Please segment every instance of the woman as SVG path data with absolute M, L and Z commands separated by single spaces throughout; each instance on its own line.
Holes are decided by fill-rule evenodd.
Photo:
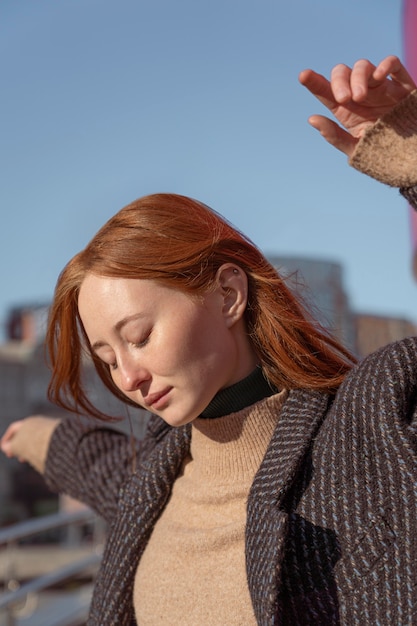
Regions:
M 145 439 L 133 445 L 124 435 L 71 420 L 49 420 L 38 415 L 11 425 L 2 439 L 4 453 L 25 458 L 44 473 L 49 486 L 88 503 L 109 522 L 109 535 L 87 623 L 97 626 L 133 624 L 383 624 L 413 624 L 417 619 L 416 555 L 417 551 L 417 340 L 411 338 L 387 347 L 356 366 L 348 352 L 307 317 L 278 274 L 252 243 L 202 203 L 180 196 L 164 194 L 143 198 L 122 209 L 65 268 L 59 279 L 51 312 L 47 339 L 52 363 L 51 398 L 67 409 L 104 418 L 91 404 L 81 382 L 82 352 L 87 349 L 105 386 L 129 405 L 146 407 L 153 413 Z M 412 201 L 416 200 L 417 176 L 415 163 L 417 104 L 415 85 L 397 58 L 388 56 L 376 67 L 362 60 L 352 68 L 336 65 L 330 81 L 308 69 L 300 74 L 300 81 L 330 109 L 344 129 L 325 117 L 314 116 L 309 120 L 331 144 L 345 152 L 357 168 L 401 190 Z

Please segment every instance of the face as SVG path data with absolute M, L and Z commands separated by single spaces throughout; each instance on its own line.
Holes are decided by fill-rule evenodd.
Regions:
M 114 383 L 127 397 L 146 409 L 159 415 L 174 427 L 190 422 L 202 412 L 217 392 L 248 375 L 256 365 L 256 358 L 248 341 L 243 322 L 243 303 L 238 311 L 233 291 L 220 286 L 213 292 L 198 299 L 148 280 L 111 278 L 88 274 L 81 287 L 78 302 L 80 317 L 93 351 L 109 368 Z M 229 277 L 232 281 L 235 276 L 230 268 Z

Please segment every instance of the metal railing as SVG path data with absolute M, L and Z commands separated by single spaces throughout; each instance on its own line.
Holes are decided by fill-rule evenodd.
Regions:
M 10 527 L 0 530 L 0 551 L 3 561 L 4 590 L 0 597 L 0 615 L 5 612 L 5 626 L 16 626 L 20 625 L 19 616 L 29 599 L 52 587 L 62 585 L 74 578 L 84 575 L 91 578 L 101 559 L 104 530 L 100 520 L 89 510 L 84 509 L 70 513 L 58 513 L 16 524 Z M 18 550 L 25 549 L 18 545 L 23 540 L 41 533 L 66 529 L 66 537 L 54 546 L 70 553 L 75 546 L 80 546 L 82 529 L 91 528 L 91 537 L 87 554 L 28 580 L 20 581 L 16 569 L 16 555 Z M 47 624 L 44 617 L 40 623 L 44 626 L 67 626 L 83 623 L 88 611 L 89 594 L 80 595 L 80 599 L 65 608 L 61 601 L 59 611 L 50 611 Z

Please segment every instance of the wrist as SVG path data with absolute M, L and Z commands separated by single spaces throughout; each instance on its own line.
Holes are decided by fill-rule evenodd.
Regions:
M 350 165 L 356 169 L 384 183 L 394 187 L 411 187 L 417 184 L 417 89 L 394 107 L 391 111 L 382 117 L 370 127 L 359 141 L 349 161 Z

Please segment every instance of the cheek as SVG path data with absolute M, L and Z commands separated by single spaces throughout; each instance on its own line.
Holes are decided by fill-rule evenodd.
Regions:
M 178 346 L 178 362 L 185 366 L 190 363 L 195 367 L 207 368 L 208 367 L 221 367 L 223 360 L 227 360 L 227 355 L 231 349 L 229 333 L 223 326 L 211 318 L 203 317 L 202 319 L 196 320 L 191 320 L 187 327 L 187 332 L 183 333 L 181 345 Z
M 171 308 L 154 328 L 152 339 L 148 347 L 143 352 L 144 363 L 154 375 L 170 376 L 178 374 L 180 370 L 189 378 L 195 378 L 210 370 L 227 367 L 228 355 L 233 353 L 233 343 L 230 330 L 226 325 L 220 307 L 200 306 L 187 301 L 185 306 L 180 305 L 175 310 Z
M 195 368 L 200 369 L 215 359 L 225 342 L 222 330 L 216 322 L 208 316 L 201 313 L 194 314 L 175 319 L 171 318 L 164 327 L 164 332 L 158 333 L 152 348 L 152 358 L 154 366 L 162 373 L 172 374 L 177 373 L 179 369 Z

